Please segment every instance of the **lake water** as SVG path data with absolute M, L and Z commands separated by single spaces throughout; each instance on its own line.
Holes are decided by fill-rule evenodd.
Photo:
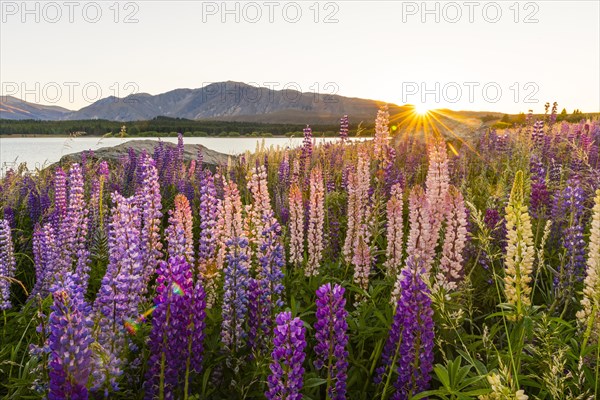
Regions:
M 12 137 L 8 138 L 0 137 L 0 172 L 17 165 L 22 162 L 26 163 L 29 169 L 40 168 L 49 164 L 59 161 L 62 156 L 87 150 L 94 150 L 104 147 L 110 147 L 130 141 L 151 139 L 159 141 L 158 138 L 103 138 L 95 137 L 61 138 L 54 137 L 42 138 L 18 138 Z M 219 138 L 197 137 L 185 137 L 184 144 L 200 144 L 210 149 L 229 155 L 235 155 L 248 151 L 254 151 L 264 139 L 266 146 L 294 147 L 302 145 L 302 138 Z M 317 138 L 315 143 L 324 143 L 339 140 L 336 138 Z M 172 137 L 159 139 L 165 142 L 177 143 L 177 138 Z

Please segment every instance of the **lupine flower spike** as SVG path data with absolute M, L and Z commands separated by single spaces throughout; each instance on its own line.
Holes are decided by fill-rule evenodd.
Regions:
M 436 279 L 435 286 L 443 289 L 447 292 L 456 290 L 458 283 L 462 277 L 463 269 L 463 251 L 465 247 L 467 239 L 467 214 L 463 198 L 460 192 L 456 188 L 451 187 L 447 195 L 446 220 L 446 230 L 442 253 L 442 257 Z
M 397 183 L 392 186 L 390 199 L 388 200 L 386 208 L 387 236 L 386 261 L 384 265 L 386 266 L 388 275 L 395 277 L 398 273 L 400 265 L 402 261 L 403 251 L 403 237 L 404 233 L 403 220 L 403 193 L 401 184 Z
M 270 365 L 271 374 L 267 380 L 268 389 L 265 395 L 268 400 L 281 399 L 298 400 L 302 398 L 301 391 L 303 384 L 303 377 L 304 371 L 303 364 L 305 357 L 304 350 L 306 346 L 305 335 L 305 329 L 302 322 L 299 318 L 292 319 L 290 312 L 282 312 L 277 316 L 276 321 L 275 334 L 273 342 L 272 361 Z
M 299 267 L 302 264 L 304 256 L 304 208 L 302 202 L 302 194 L 297 183 L 293 183 L 290 188 L 289 197 L 289 203 L 290 217 L 289 221 L 290 243 L 289 262 Z
M 531 275 L 533 267 L 534 250 L 532 229 L 530 219 L 524 199 L 524 179 L 522 171 L 518 171 L 515 178 L 506 212 L 507 247 L 506 245 L 504 288 L 507 303 L 513 305 L 515 309 L 514 313 L 508 318 L 519 320 L 524 316 L 525 310 L 531 303 L 530 295 L 531 291 L 530 283 L 532 279 Z
M 600 189 L 597 189 L 594 204 L 590 233 L 590 241 L 588 249 L 588 254 L 586 276 L 584 283 L 583 296 L 581 303 L 582 308 L 577 314 L 578 322 L 584 334 L 585 341 L 591 338 L 596 344 L 600 335 Z
M 313 276 L 318 274 L 318 270 L 322 259 L 324 236 L 323 238 L 324 215 L 324 196 L 325 198 L 323 179 L 322 173 L 320 168 L 315 168 L 311 171 L 310 180 L 309 213 L 307 239 L 308 245 L 308 262 L 305 270 L 306 276 Z
M 11 308 L 10 293 L 11 279 L 14 278 L 15 270 L 15 264 L 14 249 L 10 226 L 6 219 L 1 219 L 0 222 L 0 310 L 5 310 Z
M 328 283 L 320 287 L 316 292 L 317 296 L 316 302 L 317 308 L 316 314 L 317 320 L 315 324 L 315 338 L 317 343 L 314 349 L 318 357 L 314 362 L 316 369 L 325 369 L 328 384 L 327 391 L 328 398 L 332 399 L 341 400 L 346 398 L 346 386 L 348 362 L 348 352 L 346 348 L 348 343 L 347 324 L 346 319 L 348 314 L 345 308 L 344 290 L 341 286 Z

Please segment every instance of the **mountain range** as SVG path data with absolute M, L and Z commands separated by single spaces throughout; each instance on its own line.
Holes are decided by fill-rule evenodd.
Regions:
M 292 90 L 272 90 L 268 88 L 252 86 L 241 82 L 226 81 L 228 82 L 213 83 L 198 89 L 177 89 L 157 95 L 152 95 L 145 93 L 132 94 L 124 98 L 118 98 L 113 96 L 101 99 L 79 110 L 69 110 L 61 107 L 41 105 L 27 102 L 11 96 L 0 96 L 0 119 L 20 120 L 24 119 L 45 120 L 78 120 L 101 119 L 117 121 L 128 121 L 147 120 L 160 116 L 198 120 L 207 119 L 229 121 L 240 121 L 274 123 L 337 123 L 343 114 L 352 115 L 354 120 L 372 120 L 382 102 L 373 100 L 315 93 L 305 93 Z M 402 107 L 390 105 L 392 109 Z

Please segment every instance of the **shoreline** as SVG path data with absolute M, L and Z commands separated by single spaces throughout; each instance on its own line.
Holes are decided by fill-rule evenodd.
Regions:
M 158 136 L 151 136 L 129 135 L 124 137 L 116 136 L 81 135 L 81 136 L 60 135 L 46 134 L 0 134 L 0 140 L 4 139 L 27 138 L 47 138 L 70 139 L 88 138 L 107 139 L 157 139 L 170 138 L 177 139 L 177 136 L 168 135 Z M 185 136 L 184 134 L 183 138 L 218 139 L 222 140 L 227 139 L 279 139 L 293 139 L 302 138 L 302 135 L 294 136 L 279 135 L 261 136 Z M 331 139 L 340 138 L 337 136 L 319 136 L 313 135 L 313 139 Z M 372 136 L 354 136 L 348 138 L 355 139 L 369 139 L 374 137 Z

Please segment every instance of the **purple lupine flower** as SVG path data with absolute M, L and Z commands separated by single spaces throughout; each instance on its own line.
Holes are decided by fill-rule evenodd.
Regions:
M 142 182 L 136 194 L 139 208 L 141 211 L 141 229 L 142 261 L 144 266 L 143 277 L 145 292 L 145 286 L 148 282 L 155 271 L 159 260 L 162 256 L 162 245 L 160 239 L 160 228 L 162 215 L 161 210 L 161 195 L 159 183 L 158 173 L 156 169 L 154 160 L 142 152 L 140 163 L 140 178 Z
M 12 239 L 11 230 L 9 223 L 6 219 L 1 219 L 0 222 L 0 310 L 5 310 L 11 308 L 10 295 L 10 287 L 11 283 L 9 279 L 13 279 L 16 265 L 14 254 L 14 248 Z
M 507 133 L 505 132 L 497 135 L 496 148 L 499 154 L 504 154 L 508 152 L 508 142 L 509 138 Z
M 139 162 L 137 154 L 133 147 L 127 149 L 128 154 L 121 161 L 124 167 L 124 189 L 128 190 L 132 188 L 136 187 L 141 184 L 141 176 L 135 173 L 138 169 L 138 164 Z
M 543 218 L 545 215 L 545 211 L 550 200 L 550 194 L 547 187 L 546 180 L 546 170 L 542 162 L 533 154 L 530 160 L 531 182 L 530 206 L 532 215 L 535 218 Z
M 44 250 L 44 243 L 43 245 L 44 236 L 41 228 L 39 224 L 35 224 L 33 232 L 32 241 L 33 259 L 36 276 L 36 279 L 34 287 L 31 292 L 30 297 L 31 298 L 40 292 L 40 289 L 44 281 L 45 269 L 43 264 Z
M 202 281 L 198 280 L 195 285 L 191 301 L 190 313 L 191 319 L 191 323 L 189 327 L 189 347 L 191 352 L 190 357 L 190 366 L 192 371 L 199 373 L 202 371 L 202 365 L 204 350 L 205 327 L 206 309 L 206 295 L 202 283 Z
M 94 367 L 95 389 L 108 389 L 109 384 L 117 391 L 116 379 L 122 372 L 122 363 L 121 352 L 125 346 L 124 325 L 125 321 L 137 316 L 138 310 L 146 285 L 144 278 L 144 269 L 140 228 L 141 220 L 136 197 L 125 198 L 115 192 L 112 196 L 115 204 L 112 214 L 112 220 L 109 226 L 109 262 L 94 304 L 97 321 L 97 341 L 101 348 Z
M 313 151 L 312 134 L 312 130 L 308 124 L 303 131 L 304 136 L 300 159 L 300 176 L 304 176 L 307 166 L 307 161 L 310 165 L 310 159 L 312 155 Z
M 90 229 L 88 230 L 92 231 L 98 227 L 98 229 L 103 229 L 106 224 L 106 215 L 103 202 L 104 190 L 104 185 L 110 174 L 107 162 L 102 160 L 98 166 L 97 173 L 92 182 L 89 205 L 90 213 L 89 223 Z
M 32 296 L 39 294 L 40 296 L 45 297 L 49 294 L 56 281 L 64 281 L 64 278 L 59 277 L 62 258 L 60 247 L 57 241 L 54 225 L 51 223 L 46 223 L 40 229 L 39 227 L 34 231 L 33 240 L 34 258 L 36 273 L 36 282 L 32 292 Z
M 54 211 L 52 219 L 57 228 L 66 215 L 67 209 L 67 178 L 65 173 L 60 167 L 55 170 L 54 183 L 54 202 L 55 206 Z
M 4 208 L 4 218 L 8 223 L 11 228 L 15 228 L 15 214 L 14 209 L 10 206 L 6 205 Z
M 88 211 L 84 197 L 84 180 L 81 168 L 79 164 L 73 164 L 69 172 L 69 192 L 67 212 L 60 229 L 59 236 L 59 241 L 63 252 L 62 257 L 67 271 L 72 271 L 74 266 L 75 276 L 78 284 L 82 286 L 84 293 L 87 288 L 90 267 L 89 252 L 87 248 L 88 220 Z
M 290 184 L 290 170 L 289 155 L 287 151 L 286 151 L 283 159 L 279 165 L 278 174 L 278 179 L 279 183 L 283 188 L 287 189 Z
M 403 271 L 402 292 L 398 303 L 397 312 L 403 315 L 403 321 L 402 342 L 400 348 L 400 356 L 397 381 L 394 385 L 397 391 L 393 399 L 406 399 L 429 388 L 429 384 L 433 369 L 434 327 L 429 288 L 422 279 L 423 270 L 416 265 L 414 269 L 408 260 L 406 270 Z
M 53 293 L 54 302 L 51 308 L 51 313 L 49 319 L 49 336 L 48 340 L 49 358 L 48 362 L 49 374 L 49 388 L 48 399 L 52 400 L 65 399 L 88 399 L 87 383 L 92 369 L 92 358 L 91 345 L 93 341 L 92 330 L 93 322 L 90 317 L 91 311 L 90 306 L 85 302 L 82 288 L 71 279 L 67 279 L 66 287 Z
M 326 368 L 329 385 L 327 389 L 328 398 L 335 400 L 341 400 L 346 398 L 346 384 L 348 364 L 347 360 L 348 354 L 346 348 L 348 341 L 347 331 L 348 327 L 346 320 L 348 314 L 345 309 L 344 288 L 338 285 L 327 283 L 319 288 L 316 292 L 316 304 L 317 308 L 316 315 L 317 320 L 315 324 L 315 339 L 317 343 L 314 348 L 317 358 L 314 362 L 316 369 Z
M 271 374 L 267 380 L 268 389 L 265 395 L 268 400 L 279 399 L 298 400 L 302 398 L 300 392 L 302 388 L 304 371 L 303 364 L 305 357 L 304 351 L 306 347 L 305 334 L 305 329 L 302 322 L 299 318 L 292 319 L 290 312 L 282 312 L 276 316 L 276 326 L 274 331 L 275 335 L 273 340 L 274 348 L 272 352 L 272 362 L 270 365 Z
M 245 238 L 235 238 L 227 241 L 228 250 L 224 272 L 222 320 L 221 340 L 224 346 L 230 353 L 235 354 L 240 347 L 245 336 L 243 326 L 246 316 L 248 301 L 248 257 L 245 252 L 249 241 Z
M 348 115 L 345 115 L 341 117 L 340 122 L 340 127 L 339 136 L 342 142 L 345 142 L 348 138 L 349 126 L 349 122 Z
M 81 161 L 80 161 L 83 174 L 85 175 L 86 173 L 86 168 L 88 161 L 88 152 L 89 151 L 85 150 L 81 153 Z
M 569 281 L 581 281 L 585 270 L 586 252 L 585 253 L 586 243 L 584 239 L 584 230 L 581 222 L 578 222 L 564 230 L 563 243 L 566 250 L 566 260 L 565 271 L 570 277 Z
M 165 148 L 164 143 L 163 141 L 159 139 L 158 143 L 154 148 L 153 156 L 152 157 L 155 161 L 155 166 L 158 172 L 159 176 L 161 176 L 162 178 L 164 168 L 165 158 Z
M 550 194 L 547 187 L 545 180 L 534 180 L 531 184 L 530 204 L 531 208 L 531 213 L 534 218 L 543 218 L 545 215 L 545 211 L 548 204 L 550 200 Z
M 174 183 L 176 173 L 177 157 L 177 147 L 167 147 L 165 151 L 165 162 L 164 166 L 163 175 L 161 176 L 163 185 L 168 186 Z
M 405 186 L 404 180 L 404 176 L 401 169 L 396 164 L 396 157 L 397 157 L 395 149 L 390 146 L 387 149 L 387 154 L 384 168 L 384 172 L 385 192 L 388 197 L 391 192 L 393 186 L 397 183 L 399 183 L 403 186 Z
M 201 270 L 205 270 L 209 264 L 215 261 L 217 246 L 217 221 L 218 217 L 219 201 L 217 197 L 214 178 L 208 168 L 203 174 L 200 186 L 200 203 L 199 207 L 200 231 L 198 253 L 198 258 Z
M 328 225 L 328 232 L 326 236 L 328 240 L 328 245 L 326 251 L 330 257 L 336 257 L 340 253 L 341 249 L 341 237 L 342 239 L 341 230 L 340 215 L 344 215 L 343 210 L 344 205 L 338 205 L 337 207 L 332 203 L 327 206 L 327 217 L 326 222 Z M 338 209 L 336 212 L 336 208 Z
M 268 332 L 261 331 L 265 324 L 261 324 L 262 316 L 264 308 L 261 303 L 265 297 L 263 288 L 259 280 L 250 277 L 248 284 L 247 297 L 247 318 L 248 322 L 247 341 L 248 346 L 253 352 L 262 351 L 266 348 L 266 342 L 268 338 Z
M 177 180 L 177 187 L 180 193 L 185 191 L 184 156 L 184 151 L 185 149 L 183 139 L 183 135 L 180 131 L 178 134 L 178 141 L 176 149 L 175 168 L 175 172 Z
M 186 371 L 194 369 L 200 372 L 203 348 L 203 334 L 205 313 L 204 293 L 201 286 L 194 286 L 191 267 L 182 255 L 168 259 L 169 263 L 162 261 L 159 264 L 157 283 L 157 293 L 149 342 L 150 353 L 149 366 L 146 376 L 145 389 L 145 398 L 152 399 L 157 397 L 169 399 L 175 398 L 179 387 L 185 386 Z
M 281 227 L 274 217 L 272 212 L 268 215 L 263 216 L 264 226 L 259 242 L 259 257 L 260 268 L 257 275 L 258 279 L 265 280 L 270 302 L 276 307 L 284 306 L 281 298 L 284 288 L 282 281 L 284 276 L 282 269 L 285 265 L 285 257 L 283 245 L 281 241 Z
M 393 322 L 382 355 L 382 366 L 377 369 L 376 382 L 381 382 L 387 370 L 388 382 L 391 377 L 391 372 L 395 371 L 399 374 L 394 386 L 396 390 L 391 399 L 407 399 L 416 394 L 428 389 L 433 365 L 434 330 L 433 317 L 429 288 L 422 279 L 423 270 L 421 261 L 409 256 L 401 273 L 401 294 L 398 300 Z
M 499 246 L 503 247 L 503 242 L 505 241 L 506 235 L 505 218 L 502 217 L 497 209 L 493 208 L 487 208 L 484 217 L 484 222 L 486 226 L 489 230 L 491 234 L 494 241 L 496 241 Z
M 38 223 L 45 210 L 42 210 L 41 194 L 34 181 L 29 177 L 27 177 L 28 190 L 27 197 L 27 207 L 29 211 L 29 215 L 32 222 L 34 224 Z
M 258 249 L 258 258 L 259 266 L 256 277 L 251 284 L 252 290 L 249 294 L 249 301 L 254 303 L 249 310 L 248 322 L 250 334 L 249 344 L 252 349 L 260 353 L 266 350 L 271 333 L 274 315 L 276 309 L 283 306 L 283 302 L 281 298 L 284 288 L 282 281 L 284 276 L 282 269 L 285 265 L 285 257 L 283 245 L 280 236 L 280 225 L 272 215 L 272 211 L 262 217 L 264 228 L 259 238 Z
M 544 130 L 543 132 L 544 123 L 542 120 L 538 120 L 533 124 L 533 129 L 531 134 L 534 145 L 538 146 L 538 147 L 543 145 L 544 141 Z
M 572 178 L 569 181 L 562 194 L 564 215 L 563 220 L 566 225 L 562 232 L 561 239 L 566 252 L 564 269 L 560 273 L 555 280 L 558 290 L 570 290 L 575 282 L 582 280 L 585 269 L 585 252 L 586 244 L 583 235 L 583 219 L 585 207 L 585 195 L 578 178 Z

